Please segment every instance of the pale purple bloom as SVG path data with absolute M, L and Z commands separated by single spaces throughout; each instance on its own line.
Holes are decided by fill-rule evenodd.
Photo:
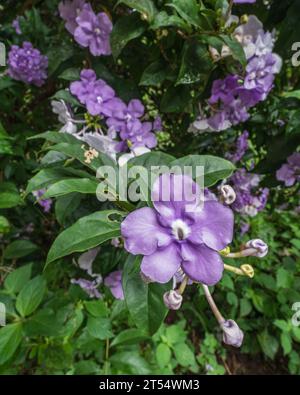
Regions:
M 171 310 L 179 310 L 182 304 L 183 298 L 181 294 L 176 290 L 171 290 L 167 292 L 163 295 L 163 297 L 164 303 L 167 308 Z
M 91 298 L 95 298 L 99 299 L 103 297 L 102 296 L 100 292 L 98 290 L 99 282 L 98 284 L 97 280 L 92 280 L 92 281 L 81 278 L 79 279 L 71 279 L 71 283 L 74 284 L 79 285 L 90 297 Z
M 89 47 L 90 52 L 95 56 L 106 55 L 111 55 L 110 38 L 110 34 L 112 30 L 112 24 L 108 16 L 103 12 L 99 13 L 96 15 L 91 8 L 90 4 L 85 4 L 82 9 L 79 15 L 76 19 L 77 26 L 74 32 L 74 37 L 77 42 L 84 47 Z
M 46 193 L 46 189 L 42 189 L 38 190 L 31 193 L 37 198 L 37 203 L 42 207 L 44 212 L 47 213 L 51 210 L 52 203 L 52 199 L 42 199 L 42 196 Z
M 285 186 L 289 187 L 300 181 L 300 153 L 294 153 L 287 159 L 287 163 L 282 165 L 280 169 L 276 171 L 276 176 L 277 180 L 285 182 Z
M 124 294 L 122 284 L 122 272 L 123 271 L 119 270 L 111 273 L 104 279 L 104 283 L 109 289 L 110 287 L 111 292 L 115 298 L 120 300 L 124 300 Z
M 22 33 L 20 26 L 19 17 L 18 17 L 12 22 L 12 26 L 15 30 L 18 35 L 21 35 Z
M 79 81 L 72 82 L 70 86 L 70 90 L 73 95 L 77 96 L 80 102 L 86 106 L 89 113 L 94 116 L 99 115 L 111 116 L 111 110 L 114 106 L 114 101 L 117 101 L 119 99 L 114 99 L 115 95 L 114 91 L 105 81 L 101 79 L 97 79 L 96 74 L 93 70 L 89 69 L 85 69 L 81 71 L 80 78 L 82 79 Z
M 236 146 L 234 152 L 232 153 L 227 154 L 226 157 L 228 159 L 232 162 L 235 163 L 239 162 L 244 156 L 247 150 L 249 145 L 248 143 L 248 139 L 249 135 L 248 131 L 244 131 L 238 138 L 236 142 Z
M 263 240 L 259 239 L 254 239 L 250 240 L 246 243 L 244 251 L 252 249 L 255 250 L 250 254 L 249 252 L 248 256 L 255 256 L 261 258 L 265 257 L 268 253 L 268 246 Z
M 246 234 L 248 232 L 250 228 L 250 224 L 245 222 L 241 222 L 240 227 L 240 235 L 242 236 Z
M 243 4 L 250 3 L 254 3 L 257 1 L 255 0 L 234 0 L 234 3 L 237 4 Z
M 8 66 L 9 64 L 8 72 L 9 76 L 14 79 L 38 86 L 43 85 L 47 76 L 48 58 L 41 54 L 39 50 L 34 48 L 30 42 L 24 42 L 22 47 L 15 45 L 12 46 L 8 56 Z
M 223 268 L 223 263 L 218 251 L 223 249 L 232 241 L 234 220 L 232 210 L 215 201 L 205 201 L 204 206 L 200 208 L 200 188 L 189 176 L 169 174 L 164 174 L 157 179 L 153 186 L 152 194 L 153 208 L 147 207 L 141 208 L 129 214 L 121 225 L 121 232 L 125 242 L 125 249 L 133 255 L 144 255 L 140 269 L 144 275 L 159 283 L 166 283 L 172 278 L 180 267 L 192 280 L 210 285 L 216 284 L 222 278 Z
M 231 182 L 236 193 L 236 199 L 232 206 L 233 209 L 238 212 L 245 215 L 254 216 L 260 211 L 263 210 L 267 202 L 269 192 L 269 188 L 259 188 L 260 178 L 257 174 L 248 173 L 246 169 L 242 168 L 237 170 L 230 179 L 230 183 Z
M 80 14 L 85 3 L 85 0 L 66 0 L 60 2 L 58 7 L 60 16 L 66 23 L 65 24 L 66 29 L 73 35 L 78 24 L 77 25 L 76 19 Z

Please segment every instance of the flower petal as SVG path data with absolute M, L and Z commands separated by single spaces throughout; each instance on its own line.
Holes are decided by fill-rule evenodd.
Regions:
M 205 243 L 210 248 L 217 250 L 221 250 L 231 243 L 233 237 L 234 217 L 233 213 L 231 209 L 215 201 L 205 201 L 203 209 L 195 215 L 195 224 L 191 228 L 191 234 L 189 239 L 192 243 L 199 244 Z
M 185 273 L 193 280 L 208 285 L 208 286 L 216 284 L 221 279 L 224 267 L 223 262 L 219 254 L 211 249 L 203 245 L 199 246 L 195 246 L 190 243 L 184 243 L 181 245 L 182 267 Z
M 171 244 L 165 247 L 158 250 L 152 254 L 144 257 L 142 261 L 141 268 L 142 273 L 156 282 L 163 283 L 168 283 L 175 274 L 179 268 L 181 264 L 181 260 L 179 252 L 177 247 L 173 242 Z
M 179 174 L 163 174 L 157 178 L 153 185 L 151 197 L 155 208 L 163 218 L 165 222 L 170 224 L 170 222 L 177 218 L 181 218 L 186 212 L 192 212 L 196 210 L 200 199 L 200 189 L 197 183 L 196 184 L 190 176 Z
M 152 254 L 160 247 L 168 245 L 171 241 L 171 237 L 163 227 L 157 222 L 157 215 L 154 209 L 148 207 L 144 207 L 133 212 L 128 215 L 121 225 L 121 233 L 125 240 L 125 249 L 134 255 L 142 254 L 143 255 L 148 255 Z

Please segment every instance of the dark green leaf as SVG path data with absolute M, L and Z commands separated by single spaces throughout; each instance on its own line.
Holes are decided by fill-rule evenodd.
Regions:
M 18 295 L 16 302 L 16 307 L 21 316 L 25 317 L 31 314 L 35 311 L 42 301 L 44 297 L 46 290 L 46 283 L 45 279 L 41 276 L 37 276 L 31 280 L 26 284 L 24 286 L 21 291 Z

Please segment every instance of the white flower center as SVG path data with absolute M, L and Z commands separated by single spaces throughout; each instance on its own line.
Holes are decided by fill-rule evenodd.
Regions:
M 101 30 L 99 28 L 95 28 L 94 32 L 98 35 L 102 34 L 101 33 Z
M 97 96 L 97 102 L 100 104 L 102 104 L 103 100 L 101 96 Z
M 172 226 L 172 233 L 177 240 L 183 240 L 187 238 L 191 232 L 190 228 L 189 227 L 185 222 L 180 219 L 176 219 L 178 220 L 173 221 Z

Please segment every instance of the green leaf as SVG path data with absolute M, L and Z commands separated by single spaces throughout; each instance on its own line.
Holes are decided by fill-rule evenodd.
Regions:
M 235 39 L 225 35 L 220 35 L 220 36 L 228 47 L 230 48 L 232 55 L 232 57 L 236 60 L 244 67 L 246 67 L 247 63 L 247 61 L 244 50 L 240 43 Z
M 128 43 L 130 41 L 142 35 L 146 29 L 147 25 L 141 19 L 138 13 L 133 13 L 129 15 L 121 17 L 114 25 L 113 29 L 110 36 L 110 40 L 113 57 L 117 59 L 123 49 Z
M 164 368 L 165 367 L 170 363 L 171 357 L 171 351 L 169 347 L 165 344 L 164 343 L 160 343 L 157 348 L 156 351 L 156 359 L 158 364 L 160 368 Z
M 133 328 L 132 329 L 128 329 L 121 332 L 114 338 L 111 344 L 111 347 L 116 346 L 137 344 L 144 340 L 149 339 L 149 338 L 142 330 Z
M 62 232 L 55 240 L 51 247 L 47 257 L 46 265 L 58 259 L 76 252 L 83 252 L 95 247 L 113 238 L 120 236 L 120 223 L 112 219 L 114 215 L 123 216 L 123 213 L 115 210 L 109 210 L 105 211 L 97 212 L 81 218 L 73 225 Z
M 292 350 L 292 340 L 290 334 L 286 332 L 282 332 L 280 337 L 281 341 L 281 345 L 283 349 L 284 353 L 284 355 L 289 355 Z
M 277 270 L 276 279 L 277 287 L 280 288 L 289 288 L 291 284 L 292 280 L 292 274 L 283 268 L 281 267 Z
M 122 3 L 138 11 L 143 14 L 146 18 L 148 22 L 151 22 L 157 12 L 155 5 L 152 0 L 119 0 L 117 4 L 118 5 Z
M 16 302 L 16 308 L 22 317 L 25 317 L 33 313 L 38 307 L 42 301 L 44 297 L 46 290 L 46 283 L 45 279 L 41 276 L 37 276 L 24 285 L 21 291 L 18 295 Z
M 290 326 L 288 322 L 280 319 L 276 319 L 274 322 L 274 325 L 283 331 L 289 332 L 288 331 L 290 330 Z
M 138 351 L 125 351 L 116 353 L 110 357 L 110 361 L 113 365 L 117 367 L 122 374 L 131 374 L 148 375 L 152 373 L 152 371 L 148 363 L 145 359 L 140 356 Z
M 249 300 L 248 299 L 242 298 L 240 301 L 240 317 L 246 317 L 252 310 L 252 306 Z
M 84 302 L 85 307 L 90 314 L 95 317 L 107 317 L 108 315 L 108 309 L 104 301 L 100 300 L 96 300 L 98 301 L 88 301 Z
M 182 18 L 187 22 L 197 27 L 201 26 L 200 25 L 199 10 L 199 5 L 198 5 L 196 0 L 188 0 L 190 1 L 182 0 L 172 0 L 172 2 L 165 5 L 174 8 L 180 16 Z
M 284 98 L 292 98 L 299 99 L 300 101 L 300 90 L 294 90 L 296 91 L 285 92 L 282 94 Z
M 156 61 L 152 63 L 151 63 L 144 71 L 141 77 L 141 79 L 139 85 L 142 86 L 152 86 L 159 87 L 165 79 L 167 74 L 166 65 L 164 64 L 160 61 Z
M 167 313 L 167 310 L 163 303 L 163 294 L 170 289 L 170 285 L 154 283 L 146 284 L 142 279 L 140 275 L 140 267 L 141 257 L 130 255 L 126 261 L 123 272 L 123 287 L 126 303 L 131 317 L 137 327 L 146 333 L 151 335 L 155 333 L 162 323 Z
M 70 217 L 72 213 L 76 211 L 76 210 L 79 206 L 81 202 L 82 196 L 78 194 L 74 193 L 58 198 L 57 199 L 55 203 L 55 214 L 56 218 L 59 223 L 59 224 L 64 225 L 66 220 Z
M 51 309 L 42 309 L 35 314 L 26 321 L 24 326 L 24 330 L 27 336 L 59 336 L 61 328 L 59 323 L 56 318 L 55 312 Z
M 161 100 L 160 107 L 161 111 L 166 113 L 183 112 L 187 112 L 189 103 L 191 99 L 191 95 L 190 88 L 185 85 L 175 86 L 170 86 L 164 94 Z
M 156 30 L 160 28 L 165 27 L 173 26 L 178 27 L 184 30 L 189 31 L 191 30 L 188 23 L 187 23 L 182 19 L 176 15 L 169 15 L 166 11 L 162 11 L 157 14 L 156 15 L 151 25 L 151 29 Z
M 20 292 L 24 285 L 30 280 L 32 268 L 32 264 L 28 264 L 16 269 L 7 276 L 5 280 L 4 285 L 5 289 L 10 293 L 16 294 L 16 293 Z
M 79 68 L 74 67 L 64 70 L 58 77 L 58 78 L 69 81 L 75 81 L 80 79 L 80 72 Z
M 71 178 L 66 180 L 62 180 L 55 183 L 48 188 L 46 193 L 43 195 L 43 199 L 62 196 L 75 192 L 83 194 L 91 194 L 96 196 L 96 191 L 98 186 L 98 182 L 90 179 L 84 178 Z
M 166 330 L 165 335 L 168 342 L 168 344 L 172 345 L 176 343 L 179 343 L 186 339 L 186 333 L 182 327 L 180 325 L 176 324 L 177 325 L 172 325 L 167 327 Z
M 87 329 L 89 334 L 93 337 L 102 340 L 109 338 L 111 338 L 113 335 L 111 331 L 111 324 L 109 319 L 107 318 L 99 317 L 95 317 L 89 316 L 87 324 Z
M 195 170 L 197 166 L 204 166 L 204 186 L 209 187 L 215 184 L 219 181 L 224 179 L 230 177 L 233 172 L 235 168 L 232 163 L 224 159 L 218 157 L 207 155 L 188 155 L 188 156 L 178 159 L 170 163 L 170 166 L 180 166 L 184 171 L 184 166 L 190 166 Z
M 4 364 L 8 360 L 12 357 L 19 345 L 22 339 L 22 327 L 21 323 L 16 323 L 14 324 L 10 324 L 0 329 L 0 365 Z
M 2 182 L 0 185 L 0 209 L 9 208 L 11 208 L 17 206 L 23 202 L 20 196 L 19 192 L 17 188 L 13 183 L 7 182 Z
M 213 68 L 213 63 L 209 53 L 207 49 L 207 46 L 201 43 L 197 40 L 193 40 L 189 41 L 186 41 L 184 45 L 179 73 L 176 83 L 176 85 L 183 84 L 192 84 L 196 82 L 201 81 L 203 89 L 204 89 L 207 81 Z
M 29 255 L 35 251 L 39 249 L 39 247 L 35 244 L 28 240 L 16 240 L 9 244 L 4 251 L 4 258 L 7 259 L 16 259 Z
M 173 346 L 173 348 L 177 362 L 182 366 L 185 367 L 191 366 L 195 364 L 195 357 L 193 351 L 189 348 L 187 344 L 183 343 L 178 343 Z
M 258 334 L 257 337 L 263 352 L 266 355 L 273 360 L 278 350 L 279 346 L 279 344 L 276 338 L 270 335 L 267 329 L 265 329 L 262 333 Z

